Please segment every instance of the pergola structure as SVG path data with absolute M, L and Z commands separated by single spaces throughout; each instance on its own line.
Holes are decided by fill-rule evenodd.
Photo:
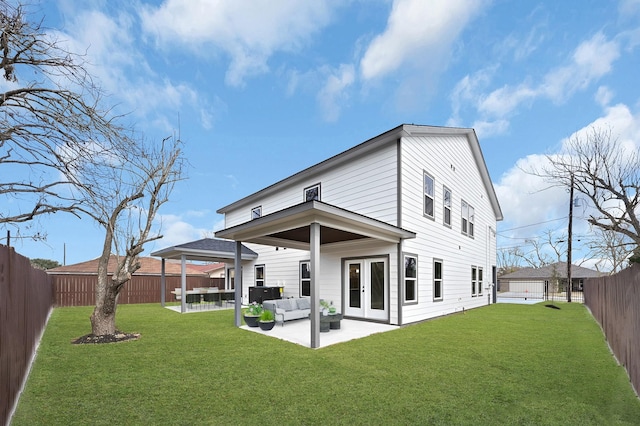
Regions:
M 416 234 L 381 221 L 319 201 L 314 200 L 302 203 L 256 219 L 216 232 L 215 236 L 235 241 L 235 259 L 236 271 L 240 271 L 239 267 L 243 258 L 243 242 L 305 250 L 310 251 L 311 286 L 311 348 L 320 347 L 320 330 L 319 287 L 321 246 L 349 241 L 358 241 L 377 240 L 398 244 L 404 239 L 415 238 Z M 242 274 L 236 273 L 236 288 L 235 323 L 238 328 L 241 324 L 241 306 L 239 305 Z
M 177 259 L 181 260 L 181 291 L 184 296 L 186 293 L 186 260 L 192 260 L 227 263 L 235 263 L 237 267 L 243 260 L 248 261 L 256 259 L 258 255 L 247 247 L 241 245 L 237 250 L 235 242 L 218 239 L 207 238 L 167 248 L 153 252 L 151 256 L 159 257 L 162 259 L 161 268 L 161 303 L 164 308 L 165 304 L 165 294 L 166 290 L 165 269 L 165 259 Z M 239 272 L 236 275 L 236 287 L 235 301 L 236 305 L 241 304 L 241 273 Z M 181 313 L 186 312 L 186 297 L 181 297 Z M 236 255 L 236 249 L 240 254 L 240 258 L 237 262 Z M 241 307 L 236 306 L 236 310 L 239 311 Z M 238 267 L 236 271 L 242 271 Z

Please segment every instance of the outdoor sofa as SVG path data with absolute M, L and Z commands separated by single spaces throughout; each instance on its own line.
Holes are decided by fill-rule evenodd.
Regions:
M 280 299 L 263 301 L 263 309 L 273 311 L 276 322 L 285 323 L 283 322 L 297 319 L 308 318 L 311 312 L 310 300 L 307 298 L 289 298 L 287 299 Z

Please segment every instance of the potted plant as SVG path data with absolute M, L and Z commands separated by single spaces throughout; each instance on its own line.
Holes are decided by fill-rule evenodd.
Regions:
M 329 303 L 323 299 L 321 299 L 319 303 L 320 305 L 320 310 L 323 316 L 324 315 L 328 315 L 329 311 Z
M 267 309 L 263 309 L 258 324 L 261 329 L 267 331 L 265 330 L 270 330 L 274 327 L 275 323 L 274 313 L 272 311 Z
M 243 317 L 247 326 L 252 327 L 258 327 L 258 323 L 260 316 L 263 311 L 262 305 L 254 302 L 248 306 L 244 311 Z

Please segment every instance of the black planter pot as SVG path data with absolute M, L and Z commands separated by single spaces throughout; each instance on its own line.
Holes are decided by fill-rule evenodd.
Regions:
M 275 321 L 270 321 L 262 322 L 264 321 L 259 321 L 258 324 L 261 329 L 265 331 L 271 330 L 274 326 L 275 325 Z
M 257 316 L 250 316 L 244 315 L 244 319 L 247 326 L 252 327 L 258 327 L 259 318 L 261 317 Z

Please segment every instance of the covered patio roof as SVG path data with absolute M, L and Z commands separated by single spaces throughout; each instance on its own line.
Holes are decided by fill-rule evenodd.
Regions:
M 216 232 L 216 237 L 245 242 L 249 242 L 273 246 L 295 248 L 309 251 L 310 241 L 310 223 L 319 223 L 321 231 L 319 243 L 323 245 L 356 240 L 376 239 L 396 243 L 403 239 L 415 238 L 415 233 L 363 215 L 315 200 L 302 203 L 256 219 Z
M 235 243 L 231 241 L 209 238 L 199 240 L 170 247 L 153 252 L 150 256 L 159 257 L 166 259 L 181 259 L 183 255 L 188 260 L 208 261 L 212 262 L 231 263 L 235 257 Z M 252 260 L 258 257 L 257 253 L 245 246 L 242 246 L 242 260 Z
M 241 242 L 248 242 L 279 247 L 286 247 L 310 251 L 311 285 L 311 320 L 310 345 L 313 349 L 320 347 L 319 288 L 320 266 L 320 247 L 344 242 L 357 241 L 379 240 L 397 244 L 404 239 L 415 238 L 415 233 L 370 217 L 318 201 L 311 200 L 217 232 L 215 236 L 236 241 L 236 251 L 240 251 Z M 239 290 L 242 284 L 242 273 L 236 277 L 236 303 L 235 318 L 236 326 L 241 326 Z M 240 263 L 240 255 L 236 253 L 236 263 Z

